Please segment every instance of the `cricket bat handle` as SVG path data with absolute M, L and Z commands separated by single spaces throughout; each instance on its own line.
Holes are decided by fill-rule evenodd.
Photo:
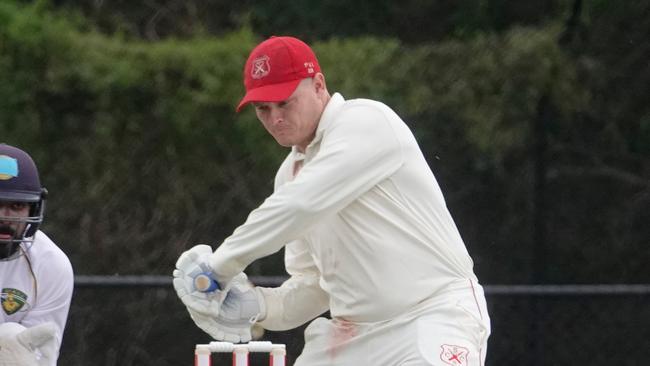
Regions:
M 217 281 L 213 278 L 209 272 L 204 272 L 200 273 L 194 277 L 194 286 L 197 291 L 202 292 L 211 292 L 216 291 L 221 289 Z

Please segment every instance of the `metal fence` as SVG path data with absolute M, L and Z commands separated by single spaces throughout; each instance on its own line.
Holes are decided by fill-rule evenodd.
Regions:
M 492 334 L 489 341 L 487 365 L 631 365 L 645 365 L 650 358 L 650 285 L 485 285 L 485 289 L 492 323 Z M 72 366 L 93 365 L 117 366 L 154 365 L 192 365 L 194 344 L 208 342 L 209 338 L 193 324 L 171 287 L 171 278 L 167 276 L 77 276 L 76 288 L 59 364 Z M 287 344 L 287 364 L 291 366 L 303 345 L 303 327 L 287 332 L 265 332 L 263 339 Z M 264 286 L 278 286 L 285 278 L 280 276 L 272 277 L 250 277 L 254 283 Z M 251 366 L 269 364 L 266 358 L 252 356 Z M 215 356 L 213 365 L 229 364 L 230 360 L 225 356 L 221 359 Z

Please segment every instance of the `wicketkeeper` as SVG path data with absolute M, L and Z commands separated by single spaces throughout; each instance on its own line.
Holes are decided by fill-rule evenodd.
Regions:
M 271 37 L 253 49 L 244 68 L 245 94 L 236 111 L 251 103 L 262 124 L 281 146 L 292 148 L 276 174 L 274 192 L 213 252 L 211 246 L 199 245 L 180 255 L 174 275 L 174 287 L 196 324 L 217 340 L 245 342 L 251 339 L 251 327 L 256 324 L 270 330 L 288 330 L 312 321 L 305 331 L 305 347 L 294 365 L 307 366 L 484 365 L 490 326 L 483 289 L 473 271 L 473 263 L 445 203 L 442 192 L 411 131 L 395 112 L 381 102 L 364 99 L 345 100 L 342 95 L 329 93 L 317 59 L 308 45 L 293 37 Z M 275 253 L 284 247 L 289 279 L 277 288 L 253 287 L 242 271 L 255 260 Z M 218 289 L 211 291 L 209 277 L 215 278 Z M 329 310 L 332 319 L 317 317 Z
M 5 325 L 4 329 L 11 329 L 10 322 L 29 329 L 44 326 L 46 331 L 28 330 L 23 337 L 23 342 L 33 336 L 39 339 L 44 338 L 36 335 L 46 332 L 52 341 L 45 342 L 49 351 L 37 350 L 36 341 L 30 343 L 32 347 L 39 365 L 52 366 L 56 365 L 73 293 L 74 279 L 72 267 L 67 255 L 39 228 L 43 221 L 47 191 L 41 185 L 37 168 L 32 158 L 24 151 L 16 147 L 0 143 L 0 302 L 2 309 L 0 313 L 0 325 Z M 11 359 L 8 355 L 10 350 L 2 349 L 3 361 Z M 12 342 L 4 346 L 10 348 L 18 343 Z M 29 365 L 25 362 L 14 361 L 18 364 Z M 12 365 L 7 361 L 1 365 Z

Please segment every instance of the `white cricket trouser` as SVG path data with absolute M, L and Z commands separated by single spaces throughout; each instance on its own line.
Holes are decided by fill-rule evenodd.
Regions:
M 490 333 L 490 323 L 482 287 L 474 281 L 466 280 L 423 304 L 409 313 L 385 322 L 359 324 L 335 319 L 317 318 L 305 329 L 305 346 L 301 355 L 295 362 L 295 366 L 469 366 L 484 366 L 488 338 Z

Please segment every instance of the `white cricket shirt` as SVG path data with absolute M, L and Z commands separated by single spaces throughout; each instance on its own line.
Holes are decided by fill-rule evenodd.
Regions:
M 43 232 L 39 231 L 35 234 L 33 245 L 26 250 L 26 254 L 9 261 L 0 261 L 0 284 L 2 309 L 0 318 L 0 322 L 18 322 L 27 328 L 45 322 L 53 322 L 57 327 L 57 353 L 59 349 L 70 306 L 74 283 L 72 266 L 67 256 Z
M 332 316 L 355 322 L 374 322 L 390 319 L 407 312 L 459 280 L 476 280 L 471 259 L 445 203 L 441 190 L 410 129 L 390 108 L 379 102 L 361 99 L 345 101 L 339 93 L 332 96 L 323 113 L 314 139 L 303 154 L 293 149 L 281 166 L 276 176 L 275 191 L 217 249 L 210 260 L 218 278 L 229 278 L 240 272 L 253 261 L 276 252 L 286 245 L 285 260 L 288 272 L 292 277 L 279 289 L 263 289 L 267 305 L 267 317 L 260 323 L 269 329 L 287 329 L 301 324 L 329 309 Z M 295 178 L 292 173 L 295 161 L 304 158 L 304 165 Z

